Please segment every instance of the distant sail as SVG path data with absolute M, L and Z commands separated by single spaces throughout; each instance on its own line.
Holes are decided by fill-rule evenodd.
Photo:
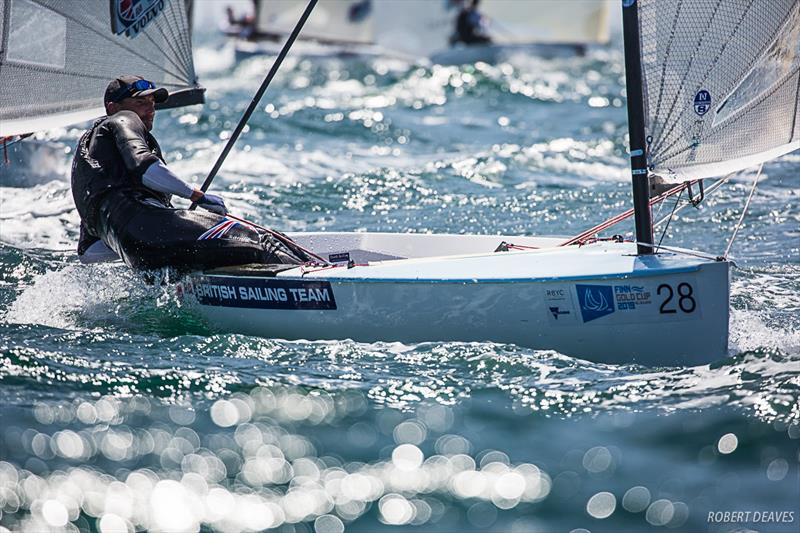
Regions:
M 648 163 L 652 173 L 673 182 L 723 175 L 752 166 L 800 148 L 800 0 L 702 0 L 680 1 L 638 0 L 642 66 L 644 79 L 646 130 L 648 138 Z
M 609 20 L 611 6 L 609 0 L 537 0 L 533 2 L 521 2 L 517 0 L 485 0 L 479 3 L 479 10 L 488 20 L 488 28 L 495 43 L 500 44 L 603 44 L 609 42 Z
M 373 42 L 372 0 L 321 0 L 315 7 L 298 38 L 308 40 L 314 40 L 325 43 L 338 44 L 369 44 Z M 280 39 L 291 32 L 308 4 L 307 0 L 258 0 L 256 12 L 256 35 L 268 38 Z
M 171 98 L 172 105 L 185 105 L 203 102 L 202 90 L 198 87 L 192 57 L 191 37 L 183 0 L 0 0 L 0 136 L 9 136 L 69 125 L 104 115 L 102 99 L 106 85 L 115 77 L 126 73 L 137 74 L 177 94 L 177 98 Z

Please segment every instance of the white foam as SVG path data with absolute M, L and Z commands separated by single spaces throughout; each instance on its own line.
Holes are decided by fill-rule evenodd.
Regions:
M 4 318 L 11 323 L 36 324 L 65 329 L 84 328 L 77 323 L 81 316 L 90 316 L 93 322 L 116 316 L 117 306 L 128 298 L 141 284 L 129 270 L 120 264 L 84 265 L 71 264 L 60 270 L 46 272 L 35 279 L 33 283 L 22 292 L 10 306 Z
M 221 47 L 216 47 L 201 46 L 196 48 L 193 54 L 195 69 L 200 78 L 204 78 L 208 75 L 222 72 L 229 69 L 235 65 L 235 55 L 232 41 Z
M 732 353 L 741 353 L 764 349 L 779 350 L 786 354 L 800 354 L 800 331 L 793 329 L 786 329 L 778 324 L 768 325 L 766 321 L 771 319 L 766 318 L 760 313 L 752 311 L 743 311 L 732 309 L 731 314 L 731 321 L 729 348 Z
M 79 225 L 79 218 L 74 206 L 69 184 L 65 181 L 55 180 L 42 185 L 26 188 L 0 188 L 0 241 L 25 249 L 69 250 L 74 248 L 77 238 L 77 229 Z

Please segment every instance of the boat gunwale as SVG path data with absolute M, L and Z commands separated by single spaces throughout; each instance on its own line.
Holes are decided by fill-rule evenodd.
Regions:
M 385 278 L 301 276 L 267 276 L 206 273 L 202 272 L 194 275 L 198 276 L 220 278 L 253 279 L 328 282 L 342 284 L 406 283 L 407 284 L 431 283 L 450 284 L 505 284 L 528 283 L 561 282 L 597 280 L 598 281 L 618 279 L 644 278 L 657 276 L 695 272 L 699 271 L 706 264 L 713 264 L 709 262 L 690 266 L 660 269 L 645 269 L 623 273 L 613 273 L 579 276 L 519 278 Z

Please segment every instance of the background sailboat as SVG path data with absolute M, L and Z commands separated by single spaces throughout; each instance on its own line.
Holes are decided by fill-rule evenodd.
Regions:
M 294 52 L 306 55 L 391 55 L 413 59 L 430 58 L 433 62 L 448 63 L 474 62 L 481 59 L 492 62 L 504 55 L 516 51 L 545 55 L 571 55 L 589 45 L 607 43 L 609 39 L 610 0 L 572 0 L 566 4 L 557 0 L 538 0 L 534 2 L 522 2 L 515 0 L 483 0 L 479 8 L 488 24 L 488 32 L 493 41 L 493 45 L 451 48 L 450 42 L 462 3 L 450 0 L 321 0 L 299 39 L 317 44 L 301 43 Z M 288 34 L 306 4 L 303 0 L 265 0 L 256 2 L 252 25 L 235 25 L 224 28 L 228 35 L 245 38 L 236 43 L 237 56 L 241 59 L 252 55 L 277 52 L 275 41 L 279 41 Z
M 432 62 L 442 64 L 460 64 L 481 61 L 494 63 L 512 54 L 526 54 L 544 57 L 567 57 L 584 52 L 587 46 L 608 44 L 610 37 L 611 2 L 607 0 L 573 0 L 566 2 L 555 0 L 538 0 L 534 2 L 521 2 L 514 0 L 482 0 L 477 8 L 486 25 L 485 32 L 492 40 L 490 45 L 451 46 L 451 38 L 455 31 L 457 19 L 462 3 L 447 1 L 429 2 L 425 0 L 384 0 L 375 2 L 375 40 L 384 48 L 419 57 L 429 57 Z

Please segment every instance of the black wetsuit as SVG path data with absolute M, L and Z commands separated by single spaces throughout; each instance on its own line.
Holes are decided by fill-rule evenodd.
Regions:
M 213 213 L 172 208 L 169 196 L 145 187 L 141 178 L 150 165 L 163 159 L 159 145 L 136 114 L 130 111 L 122 111 L 98 121 L 80 139 L 73 162 L 72 173 L 72 194 L 82 221 L 78 254 L 82 253 L 99 239 L 115 252 L 132 268 L 145 269 L 172 267 L 182 271 L 252 263 L 300 263 L 298 259 L 279 247 L 278 242 L 266 232 Z
M 481 32 L 480 23 L 480 16 L 475 10 L 467 9 L 462 9 L 459 14 L 456 21 L 456 31 L 451 40 L 451 44 L 455 44 L 461 42 L 468 45 L 485 44 L 491 44 L 492 40 Z

